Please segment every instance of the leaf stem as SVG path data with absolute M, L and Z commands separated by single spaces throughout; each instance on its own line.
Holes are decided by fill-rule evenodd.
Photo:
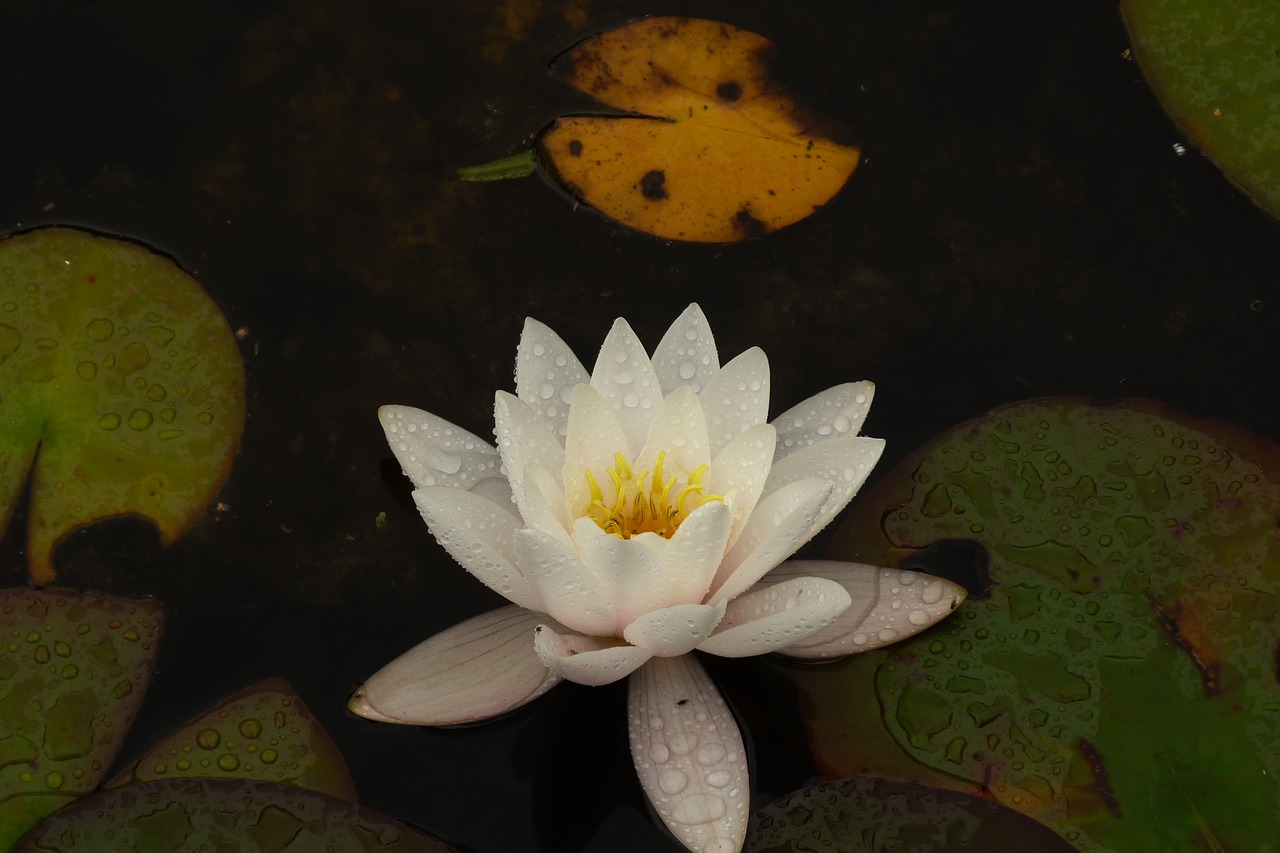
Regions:
M 535 171 L 537 165 L 534 152 L 531 148 L 516 154 L 480 165 L 459 167 L 456 170 L 458 178 L 463 181 L 494 181 L 525 177 Z

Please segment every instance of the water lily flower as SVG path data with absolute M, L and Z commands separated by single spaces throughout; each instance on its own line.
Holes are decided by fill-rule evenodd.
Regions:
M 516 355 L 516 394 L 496 392 L 495 446 L 432 414 L 408 407 L 384 406 L 379 414 L 393 452 L 415 487 L 414 499 L 431 532 L 453 559 L 512 603 L 463 622 L 420 644 L 376 673 L 350 698 L 351 711 L 376 721 L 443 726 L 482 720 L 519 708 L 563 680 L 598 686 L 628 677 L 629 738 L 636 771 L 653 808 L 683 845 L 704 853 L 741 850 L 748 820 L 748 768 L 741 735 L 720 694 L 692 651 L 735 658 L 777 651 L 812 660 L 870 650 L 921 631 L 950 613 L 965 597 L 962 587 L 924 575 L 849 563 L 786 560 L 848 504 L 882 453 L 884 441 L 858 435 L 874 393 L 870 382 L 840 385 L 814 396 L 769 422 L 769 365 L 760 348 L 749 349 L 721 367 L 710 326 L 696 303 L 675 321 L 650 357 L 624 319 L 614 322 L 590 374 L 551 328 L 527 319 Z

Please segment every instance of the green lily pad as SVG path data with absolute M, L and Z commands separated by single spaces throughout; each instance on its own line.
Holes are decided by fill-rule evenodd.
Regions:
M 791 794 L 758 811 L 745 849 L 746 853 L 810 853 L 821 850 L 849 853 L 879 853 L 886 851 L 934 853 L 1013 850 L 1043 853 L 1072 852 L 1075 848 L 1041 824 L 1016 811 L 972 795 L 874 778 L 857 778 L 821 784 Z
M 162 607 L 157 601 L 112 599 L 55 590 L 0 589 L 0 850 L 7 850 L 16 839 L 50 813 L 95 789 L 113 760 L 142 699 L 153 668 L 162 621 Z
M 829 777 L 870 774 L 988 795 L 1051 826 L 1082 850 L 1260 851 L 1280 837 L 1280 535 L 1280 449 L 1225 423 L 1188 419 L 1145 400 L 1100 406 L 1072 398 L 1013 404 L 951 429 L 908 458 L 857 502 L 832 543 L 830 556 L 887 565 L 938 539 L 976 539 L 990 554 L 991 587 L 937 627 L 892 648 L 796 675 L 811 707 L 807 722 L 814 755 Z
M 74 528 L 111 516 L 133 513 L 153 520 L 165 545 L 175 540 L 202 512 L 223 482 L 237 448 L 244 421 L 244 374 L 236 341 L 220 311 L 198 284 L 169 260 L 136 245 L 63 228 L 52 228 L 0 239 L 0 529 L 7 523 L 29 473 L 33 469 L 27 551 L 32 580 L 39 585 L 53 580 L 52 550 Z
M 219 851 L 263 850 L 278 851 L 366 851 L 370 853 L 445 853 L 453 848 L 356 804 L 285 784 L 245 780 L 188 778 L 158 780 L 117 789 L 81 802 L 49 819 L 14 848 L 15 853 L 98 853 L 115 850 L 140 851 L 196 850 Z
M 1280 64 L 1276 53 L 1280 40 L 1280 16 L 1272 0 L 1124 0 L 1121 4 L 1137 58 L 1149 82 L 1164 107 L 1186 134 L 1227 176 L 1272 215 L 1280 215 Z
M 284 679 L 274 678 L 255 684 L 216 706 L 165 739 L 104 786 L 109 788 L 155 780 L 190 777 L 238 778 L 291 784 L 354 802 L 356 792 L 342 755 L 313 715 Z

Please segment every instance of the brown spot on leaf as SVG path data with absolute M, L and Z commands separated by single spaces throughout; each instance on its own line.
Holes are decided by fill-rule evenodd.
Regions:
M 1121 807 L 1113 789 L 1110 785 L 1108 775 L 1101 755 L 1088 739 L 1081 738 L 1077 745 L 1080 754 L 1086 761 L 1095 781 L 1092 789 L 1115 817 L 1121 817 Z
M 1221 662 L 1218 654 L 1211 644 L 1206 627 L 1193 609 L 1184 607 L 1178 602 L 1164 604 L 1148 592 L 1148 597 L 1159 622 L 1177 646 L 1187 653 L 1200 675 L 1207 696 L 1217 696 L 1221 690 Z
M 732 220 L 734 228 L 748 238 L 762 236 L 768 233 L 769 229 L 766 223 L 756 218 L 748 208 L 742 208 L 736 212 Z
M 668 194 L 664 186 L 665 180 L 665 173 L 660 170 L 650 170 L 641 179 L 639 186 L 644 197 L 652 201 L 659 201 L 667 198 Z
M 742 95 L 742 87 L 740 83 L 734 80 L 719 83 L 716 88 L 716 95 L 721 101 L 731 102 L 739 100 Z
M 576 157 L 580 157 L 584 146 L 580 140 L 570 140 L 568 148 L 570 155 Z

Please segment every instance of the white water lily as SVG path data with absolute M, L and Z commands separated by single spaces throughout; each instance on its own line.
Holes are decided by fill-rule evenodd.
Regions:
M 753 347 L 721 367 L 709 324 L 693 304 L 672 325 L 650 358 L 625 320 L 616 320 L 590 373 L 550 328 L 528 319 L 517 351 L 516 394 L 496 393 L 495 446 L 425 411 L 391 405 L 379 410 L 392 450 L 415 486 L 414 499 L 435 539 L 465 568 L 512 603 L 428 639 L 375 674 L 350 699 L 354 713 L 385 722 L 441 726 L 485 719 L 520 707 L 564 679 L 594 686 L 629 677 L 629 731 L 634 764 L 649 800 L 671 831 L 691 851 L 741 850 L 748 820 L 748 771 L 741 736 L 718 691 L 691 651 L 738 657 L 778 651 L 809 659 L 868 651 L 918 632 L 946 616 L 965 597 L 962 587 L 928 576 L 848 563 L 796 561 L 779 566 L 848 504 L 882 453 L 883 441 L 858 435 L 872 398 L 871 382 L 832 387 L 768 422 L 769 366 L 763 351 Z

